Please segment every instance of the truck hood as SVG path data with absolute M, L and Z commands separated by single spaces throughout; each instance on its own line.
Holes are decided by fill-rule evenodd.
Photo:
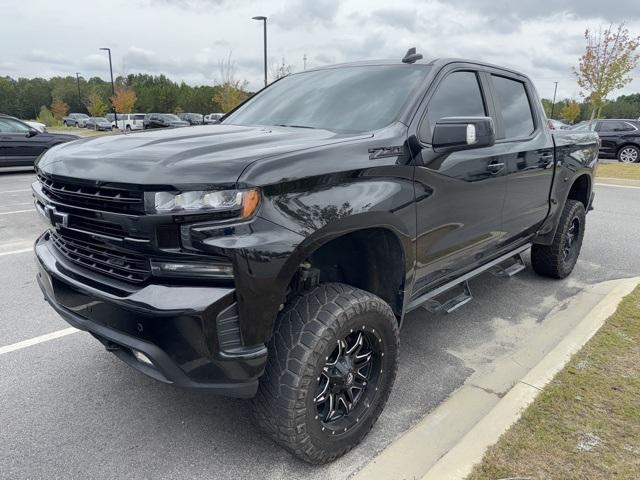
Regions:
M 284 154 L 296 151 L 370 136 L 370 134 L 342 134 L 326 130 L 279 127 L 240 126 L 219 124 L 212 125 L 161 130 L 77 140 L 52 149 L 43 156 L 38 163 L 38 169 L 49 174 L 81 179 L 141 185 L 234 184 L 247 166 L 260 159 Z

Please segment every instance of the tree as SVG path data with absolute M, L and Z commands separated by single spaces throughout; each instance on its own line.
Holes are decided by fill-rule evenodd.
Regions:
M 56 120 L 61 121 L 63 117 L 67 115 L 69 111 L 69 106 L 65 102 L 60 99 L 56 98 L 52 102 L 50 110 L 53 116 Z
M 90 115 L 94 117 L 99 117 L 104 116 L 108 109 L 108 105 L 98 93 L 94 92 L 89 95 L 87 105 L 87 109 Z
M 293 66 L 285 62 L 284 56 L 282 59 L 282 63 L 276 63 L 271 65 L 270 70 L 271 76 L 274 81 L 284 77 L 292 73 L 293 70 Z
M 567 102 L 564 107 L 560 111 L 560 117 L 572 125 L 580 115 L 581 111 L 580 106 L 576 101 L 572 100 Z
M 632 78 L 630 74 L 637 64 L 639 56 L 635 52 L 640 44 L 640 36 L 631 37 L 628 30 L 623 23 L 614 28 L 612 24 L 603 31 L 601 29 L 596 33 L 587 29 L 584 34 L 587 44 L 585 52 L 579 60 L 578 68 L 573 68 L 579 85 L 583 90 L 580 95 L 588 100 L 591 105 L 591 119 L 599 115 L 606 98 L 612 91 L 622 88 L 631 82 Z
M 116 112 L 121 113 L 131 113 L 135 105 L 137 98 L 135 91 L 133 89 L 122 86 L 119 86 L 116 90 L 116 94 L 111 97 L 111 102 Z
M 58 121 L 54 117 L 51 112 L 47 107 L 43 105 L 40 110 L 38 116 L 37 114 L 36 121 L 44 124 L 48 127 L 55 126 Z
M 249 93 L 245 90 L 248 84 L 247 80 L 238 80 L 235 76 L 235 64 L 230 53 L 227 59 L 223 60 L 219 63 L 219 68 L 221 80 L 216 91 L 213 96 L 213 102 L 219 105 L 222 112 L 227 113 L 249 97 Z

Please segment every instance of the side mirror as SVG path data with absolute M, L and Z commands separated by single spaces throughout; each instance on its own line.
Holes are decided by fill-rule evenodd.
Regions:
M 433 150 L 439 153 L 443 153 L 494 146 L 495 140 L 495 133 L 493 121 L 490 117 L 445 117 L 437 121 L 434 130 L 432 140 Z
M 28 138 L 30 138 L 35 136 L 40 132 L 34 128 L 29 128 L 27 133 L 26 136 Z

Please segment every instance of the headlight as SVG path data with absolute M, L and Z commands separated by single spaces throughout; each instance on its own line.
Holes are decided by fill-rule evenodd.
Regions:
M 258 206 L 261 195 L 257 189 L 246 190 L 204 191 L 190 191 L 178 193 L 174 192 L 151 192 L 148 204 L 155 213 L 196 213 L 209 211 L 214 212 L 230 212 L 237 211 L 237 216 L 241 218 L 248 218 L 254 213 Z

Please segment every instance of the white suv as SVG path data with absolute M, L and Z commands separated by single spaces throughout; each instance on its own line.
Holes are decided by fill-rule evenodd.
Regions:
M 137 113 L 123 114 L 117 113 L 117 128 L 124 131 L 143 130 L 143 121 L 146 114 Z M 116 125 L 116 122 L 112 121 L 112 125 L 115 129 Z

